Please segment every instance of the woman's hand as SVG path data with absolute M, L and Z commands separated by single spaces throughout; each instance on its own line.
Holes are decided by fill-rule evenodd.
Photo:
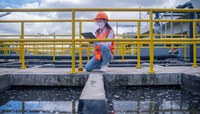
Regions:
M 104 44 L 100 42 L 95 42 L 94 41 L 93 46 L 98 46 L 102 47 Z

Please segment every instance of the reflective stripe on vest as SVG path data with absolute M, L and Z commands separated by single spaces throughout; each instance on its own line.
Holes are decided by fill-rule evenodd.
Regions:
M 106 29 L 105 32 L 103 30 L 102 32 L 104 32 L 102 35 L 102 33 L 98 34 L 96 31 L 96 37 L 99 39 L 104 39 L 108 37 L 110 30 L 111 29 L 104 28 Z M 101 54 L 102 56 L 101 51 L 101 47 L 99 46 L 95 46 L 95 52 L 94 53 L 97 60 L 101 60 Z M 114 42 L 112 42 L 110 46 L 110 50 L 113 55 L 114 53 Z M 114 39 L 114 34 L 113 37 Z

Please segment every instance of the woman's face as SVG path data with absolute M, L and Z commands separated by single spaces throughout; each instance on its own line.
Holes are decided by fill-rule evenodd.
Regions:
M 103 19 L 98 19 L 97 18 L 96 23 L 105 23 L 105 20 Z
M 101 29 L 105 26 L 106 20 L 102 19 L 97 19 L 96 21 L 96 25 Z

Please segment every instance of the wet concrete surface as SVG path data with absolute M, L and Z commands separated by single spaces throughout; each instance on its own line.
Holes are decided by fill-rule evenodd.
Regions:
M 84 88 L 82 92 L 79 100 L 78 111 L 79 114 L 108 114 L 107 105 L 105 96 L 105 92 L 103 80 L 103 76 L 102 75 L 98 73 L 97 74 L 93 73 L 95 74 L 90 74 L 90 75 Z
M 10 89 L 6 91 L 0 93 L 0 114 L 49 114 L 58 114 L 63 113 L 65 114 L 72 113 L 72 101 L 75 100 L 76 108 L 75 110 L 77 110 L 78 100 L 80 96 L 82 89 L 83 88 L 77 87 L 24 87 L 16 86 L 18 87 L 13 87 Z
M 24 69 L 14 68 L 0 68 L 0 74 L 42 74 L 40 73 L 47 74 L 69 74 L 71 68 L 28 68 Z M 181 66 L 177 67 L 177 66 L 170 67 L 154 66 L 155 73 L 181 73 L 192 74 L 196 74 L 200 76 L 200 67 L 194 68 L 191 66 Z M 150 67 L 142 67 L 141 69 L 129 67 L 112 67 L 108 67 L 107 74 L 148 74 L 149 68 Z M 98 69 L 91 72 L 85 72 L 87 71 L 82 72 L 78 72 L 78 74 L 88 74 L 96 72 L 99 72 L 99 69 Z
M 179 86 L 156 86 L 152 87 L 144 86 L 140 86 L 138 87 L 121 87 L 107 91 L 108 107 L 110 113 L 116 112 L 114 113 L 117 114 L 148 114 L 150 113 L 157 114 L 200 114 L 200 95 L 198 95 L 180 88 Z

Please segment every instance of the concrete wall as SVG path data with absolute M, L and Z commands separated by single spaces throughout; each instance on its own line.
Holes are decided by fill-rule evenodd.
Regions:
M 10 76 L 6 74 L 2 74 L 1 76 L 0 74 L 0 92 L 5 90 L 9 88 L 10 88 L 11 84 L 11 80 Z
M 196 93 L 200 95 L 200 88 L 199 90 L 200 86 L 200 74 L 199 76 L 188 74 L 184 74 L 186 75 L 182 75 L 181 80 L 181 86 L 182 88 L 192 92 Z
M 104 74 L 104 81 L 106 88 L 110 88 L 118 86 L 135 86 L 152 85 L 180 85 L 180 78 L 182 74 L 178 73 L 164 74 L 165 73 L 161 74 L 122 74 L 124 75 L 118 74 Z
M 161 73 L 159 74 L 103 74 L 104 84 L 105 88 L 107 89 L 119 86 L 136 86 L 149 85 L 147 86 L 156 85 L 181 85 L 184 89 L 200 94 L 200 88 L 199 90 L 200 84 L 200 74 L 193 75 L 180 73 Z M 86 83 L 89 76 L 89 74 L 80 74 L 76 75 L 64 74 L 4 74 L 0 75 L 0 92 L 5 90 L 9 88 L 11 85 L 24 86 L 85 86 Z
M 84 86 L 88 78 L 88 75 L 76 75 L 54 74 L 10 74 L 12 81 L 11 80 L 12 85 L 21 85 L 38 86 Z

